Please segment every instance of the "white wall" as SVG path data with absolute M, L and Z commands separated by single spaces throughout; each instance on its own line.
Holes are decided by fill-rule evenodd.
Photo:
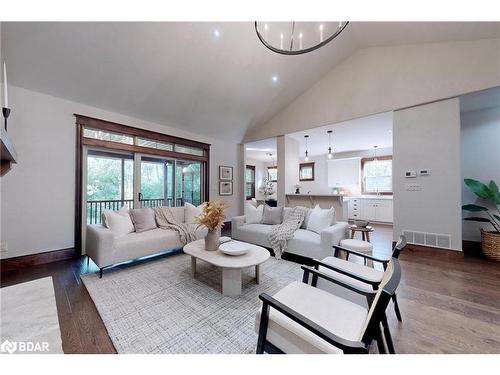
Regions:
M 461 250 L 462 246 L 460 159 L 460 116 L 459 99 L 456 98 L 410 108 L 394 112 L 393 139 L 394 228 L 395 240 L 403 230 L 417 231 L 451 235 L 453 249 Z M 408 179 L 404 177 L 404 171 L 409 170 L 416 170 L 420 168 L 431 168 L 431 176 Z M 405 184 L 421 184 L 421 191 L 405 191 Z
M 487 183 L 491 180 L 493 180 L 500 185 L 500 105 L 499 107 L 461 113 L 461 170 L 462 204 L 476 203 L 497 210 L 494 204 L 479 198 L 467 188 L 463 182 L 463 178 L 472 178 Z M 480 228 L 482 227 L 488 230 L 492 230 L 491 224 L 463 221 L 462 226 L 464 240 L 480 241 Z M 464 211 L 463 217 L 471 216 L 471 214 Z
M 299 153 L 299 142 L 289 136 L 285 136 L 285 156 L 283 161 L 285 164 L 285 172 L 284 176 L 285 182 L 285 194 L 290 193 L 294 193 L 295 189 L 294 185 L 298 184 L 299 177 L 299 173 L 298 166 L 300 156 Z M 282 162 L 279 159 L 278 162 Z
M 239 153 L 241 146 L 189 133 L 174 127 L 152 123 L 47 95 L 15 87 L 9 85 L 9 99 L 12 109 L 9 125 L 9 132 L 13 140 L 20 160 L 9 173 L 2 178 L 1 214 L 2 222 L 2 242 L 7 242 L 9 252 L 1 254 L 3 258 L 74 247 L 75 143 L 75 120 L 73 112 L 164 133 L 192 139 L 212 144 L 210 176 L 210 198 L 218 198 L 218 165 L 232 166 L 238 171 Z M 223 198 L 230 206 L 227 213 L 229 218 L 239 214 L 243 198 L 241 189 L 242 183 L 240 173 L 234 173 L 234 195 Z
M 298 182 L 301 187 L 301 193 L 322 194 L 329 194 L 333 191 L 328 186 L 328 170 L 327 165 L 328 161 L 327 154 L 323 155 L 310 157 L 310 161 L 315 163 L 315 181 L 302 181 Z M 374 153 L 373 150 L 364 150 L 360 151 L 356 151 L 339 153 L 334 153 L 333 159 L 338 159 L 360 157 L 360 158 L 369 157 L 373 157 Z M 356 185 L 344 186 L 342 187 L 346 194 L 352 196 L 361 195 L 361 185 Z M 392 155 L 392 148 L 382 148 L 377 150 L 377 156 L 387 156 Z M 299 164 L 304 161 L 301 159 L 297 165 L 297 169 L 299 168 Z
M 298 97 L 268 122 L 249 129 L 245 137 L 245 141 L 252 141 L 290 133 L 315 127 L 332 124 L 351 119 L 436 101 L 500 85 L 500 39 L 482 40 L 367 48 L 357 51 L 343 62 L 337 66 L 308 90 Z

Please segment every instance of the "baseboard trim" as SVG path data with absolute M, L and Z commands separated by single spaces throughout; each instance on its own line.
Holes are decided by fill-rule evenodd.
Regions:
M 72 259 L 76 257 L 76 253 L 75 248 L 66 248 L 68 249 L 63 249 L 51 251 L 47 252 L 16 257 L 4 259 L 0 260 L 0 271 L 2 272 L 16 270 L 31 266 L 45 264 L 65 260 Z

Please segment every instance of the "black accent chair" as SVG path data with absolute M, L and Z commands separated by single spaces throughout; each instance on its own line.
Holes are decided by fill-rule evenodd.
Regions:
M 332 277 L 337 278 L 341 281 L 355 285 L 359 288 L 368 291 L 376 291 L 383 277 L 384 271 L 373 269 L 373 265 L 377 263 L 382 264 L 383 269 L 385 270 L 389 261 L 388 259 L 381 259 L 358 252 L 337 246 L 333 246 L 334 250 L 334 257 L 328 257 L 322 260 L 313 260 L 314 269 L 321 270 Z M 398 259 L 400 254 L 407 247 L 407 241 L 404 235 L 401 235 L 398 241 L 393 248 L 392 257 Z M 397 319 L 401 322 L 402 318 L 396 295 L 395 293 L 392 298 Z M 349 255 L 361 257 L 364 261 L 364 265 L 349 262 Z M 322 282 L 317 286 L 323 289 L 327 289 L 328 282 Z M 340 258 L 343 252 L 346 258 Z M 372 267 L 368 266 L 370 262 Z
M 258 331 L 257 354 L 268 353 L 326 353 L 367 354 L 372 343 L 376 341 L 379 353 L 394 353 L 393 343 L 387 343 L 383 325 L 386 321 L 385 312 L 388 304 L 395 292 L 401 277 L 401 269 L 397 258 L 387 264 L 387 269 L 376 293 L 367 293 L 311 267 L 301 266 L 304 271 L 302 282 L 294 282 L 279 291 L 272 297 L 266 294 L 261 294 L 262 306 Z M 359 293 L 371 302 L 369 311 L 357 304 L 332 294 L 315 286 L 314 279 L 322 279 Z M 311 285 L 307 284 L 312 280 Z

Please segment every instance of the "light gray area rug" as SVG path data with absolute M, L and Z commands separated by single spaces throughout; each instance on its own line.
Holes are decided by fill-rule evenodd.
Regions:
M 0 288 L 1 321 L 0 340 L 2 353 L 27 353 L 31 354 L 46 353 L 50 354 L 63 353 L 62 344 L 52 277 L 47 277 L 7 287 Z
M 255 283 L 253 267 L 244 271 L 243 282 L 243 294 L 237 297 L 224 297 L 221 293 L 221 270 L 201 261 L 197 261 L 197 272 L 195 280 L 190 273 L 190 257 L 184 254 L 178 254 L 141 264 L 106 272 L 101 280 L 97 274 L 88 274 L 81 277 L 91 296 L 100 314 L 118 353 L 254 353 L 257 341 L 255 330 L 255 315 L 260 306 L 259 294 L 265 292 L 271 295 L 292 281 L 300 280 L 302 273 L 299 264 L 271 258 L 262 265 L 262 277 L 260 285 Z

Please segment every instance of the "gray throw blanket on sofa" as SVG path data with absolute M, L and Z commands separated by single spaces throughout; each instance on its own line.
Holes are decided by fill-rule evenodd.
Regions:
M 160 228 L 165 229 L 175 230 L 179 235 L 181 243 L 184 245 L 193 241 L 197 240 L 194 226 L 191 226 L 185 223 L 182 223 L 175 219 L 175 218 L 169 207 L 162 206 L 160 207 L 153 207 L 157 223 Z
M 282 253 L 286 251 L 287 245 L 287 241 L 293 238 L 295 231 L 300 228 L 301 225 L 305 218 L 307 207 L 293 207 L 290 212 L 284 218 L 283 223 L 278 225 L 273 226 L 271 230 L 268 235 L 268 239 L 274 252 L 277 259 L 281 259 Z

